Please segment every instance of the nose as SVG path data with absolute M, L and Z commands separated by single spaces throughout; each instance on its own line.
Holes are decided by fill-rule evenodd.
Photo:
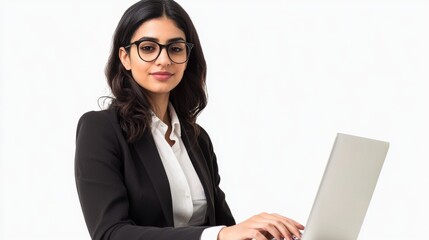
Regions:
M 156 64 L 158 65 L 162 65 L 166 66 L 171 64 L 171 61 L 168 55 L 167 48 L 162 48 L 160 54 L 156 60 Z

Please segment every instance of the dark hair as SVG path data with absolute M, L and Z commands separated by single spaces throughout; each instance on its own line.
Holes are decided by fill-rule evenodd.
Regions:
M 146 90 L 135 82 L 130 72 L 125 69 L 119 58 L 119 49 L 129 44 L 134 33 L 144 21 L 165 16 L 174 21 L 177 25 L 185 34 L 187 42 L 193 43 L 194 47 L 191 52 L 183 78 L 179 84 L 171 91 L 169 99 L 178 114 L 179 118 L 192 126 L 195 134 L 198 134 L 198 128 L 196 123 L 196 119 L 199 113 L 204 109 L 207 104 L 206 87 L 205 83 L 206 77 L 206 63 L 197 32 L 190 18 L 186 12 L 179 4 L 172 0 L 141 0 L 130 7 L 126 10 L 118 24 L 113 37 L 113 43 L 110 55 L 105 72 L 107 80 L 113 94 L 113 98 L 109 108 L 115 108 L 118 112 L 120 125 L 126 136 L 128 142 L 133 142 L 140 138 L 148 128 L 152 118 L 150 101 Z

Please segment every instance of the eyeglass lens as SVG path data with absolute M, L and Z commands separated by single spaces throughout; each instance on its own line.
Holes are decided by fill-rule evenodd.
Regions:
M 167 53 L 171 61 L 178 63 L 182 63 L 186 62 L 189 55 L 190 48 L 187 46 L 185 42 L 174 42 L 166 45 Z M 138 47 L 139 55 L 143 60 L 148 62 L 153 61 L 158 58 L 162 49 L 158 43 L 150 41 L 142 41 Z

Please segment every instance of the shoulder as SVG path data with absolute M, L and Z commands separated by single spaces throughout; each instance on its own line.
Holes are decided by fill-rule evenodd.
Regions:
M 198 140 L 200 147 L 204 150 L 208 152 L 212 152 L 213 151 L 213 147 L 212 142 L 208 133 L 202 126 L 197 124 L 198 134 Z
M 182 131 L 184 130 L 186 138 L 189 142 L 192 147 L 196 143 L 198 144 L 203 151 L 211 151 L 212 147 L 212 143 L 208 133 L 207 132 L 202 126 L 196 123 L 195 124 L 194 126 L 191 124 L 185 121 L 180 120 L 180 124 L 181 122 Z
M 111 109 L 107 109 L 107 110 L 94 111 L 90 111 L 85 113 L 80 117 L 78 125 L 79 124 L 101 124 L 114 123 L 118 123 L 117 113 L 115 110 Z
M 183 119 L 180 119 L 180 123 L 183 130 L 185 130 L 188 136 L 194 138 L 194 137 L 198 137 L 198 140 L 204 139 L 202 140 L 210 141 L 210 139 L 209 135 L 205 129 L 200 125 L 197 123 L 196 122 L 193 126 L 192 124 L 182 120 Z
M 78 122 L 76 136 L 78 139 L 81 134 L 88 138 L 92 139 L 98 137 L 96 136 L 102 137 L 106 137 L 110 135 L 122 135 L 119 124 L 117 111 L 113 109 L 109 109 L 105 110 L 97 111 L 92 111 L 84 113 L 80 118 Z
M 197 124 L 197 128 L 199 132 L 199 138 L 206 139 L 204 140 L 210 141 L 210 137 L 208 133 L 201 125 Z
M 90 111 L 83 114 L 80 118 L 78 122 L 78 130 L 85 127 L 98 128 L 102 127 L 103 128 L 111 128 L 116 125 L 119 126 L 118 115 L 116 110 L 112 109 L 108 109 L 106 110 L 94 111 Z

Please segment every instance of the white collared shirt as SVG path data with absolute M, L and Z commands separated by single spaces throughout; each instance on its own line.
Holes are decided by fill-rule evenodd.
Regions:
M 151 131 L 169 182 L 172 199 L 174 224 L 175 227 L 195 226 L 200 225 L 205 223 L 205 219 L 207 208 L 207 202 L 202 184 L 193 166 L 189 156 L 181 138 L 181 131 L 180 122 L 174 108 L 170 103 L 168 108 L 171 119 L 172 130 L 169 138 L 175 142 L 172 147 L 165 139 L 165 135 L 168 129 L 168 125 L 164 124 L 154 113 L 152 117 Z M 223 225 L 204 229 L 201 239 L 216 239 L 219 232 Z
M 175 142 L 172 147 L 165 139 L 165 135 L 168 129 L 168 125 L 164 123 L 154 114 L 152 117 L 151 131 L 169 181 L 172 199 L 174 222 L 175 227 L 193 226 L 205 223 L 207 203 L 203 187 L 197 174 L 193 166 L 189 156 L 181 138 L 181 130 L 179 120 L 173 106 L 169 104 L 169 111 L 171 119 L 172 129 L 169 138 Z

